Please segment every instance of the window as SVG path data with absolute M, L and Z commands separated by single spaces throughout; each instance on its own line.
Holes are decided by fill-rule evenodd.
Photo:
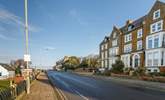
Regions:
M 152 32 L 155 32 L 156 30 L 156 24 L 153 24 L 152 27 Z
M 152 47 L 152 37 L 148 38 L 148 48 L 151 49 Z
M 117 39 L 116 39 L 112 41 L 112 46 L 116 46 L 117 44 Z
M 160 9 L 156 11 L 155 11 L 153 15 L 153 19 L 157 19 L 160 18 Z
M 159 57 L 158 52 L 153 52 L 153 66 L 158 66 L 158 60 L 159 58 L 158 59 L 158 55 Z
M 141 50 L 142 48 L 142 40 L 141 40 L 137 42 L 137 50 Z
M 154 48 L 157 48 L 159 45 L 159 38 L 160 37 L 156 36 L 154 38 Z
M 118 47 L 113 48 L 109 49 L 109 55 L 114 56 L 112 55 L 117 55 L 118 53 L 118 49 L 119 51 Z
M 152 53 L 148 53 L 147 58 L 147 66 L 152 66 L 152 56 L 153 58 Z
M 108 47 L 108 44 L 105 44 L 105 49 L 109 48 Z
M 125 36 L 125 43 L 131 41 L 132 39 L 132 34 L 131 33 L 126 35 Z
M 116 32 L 113 33 L 113 38 L 117 37 L 116 36 Z
M 158 70 L 156 69 L 154 69 L 154 72 L 158 72 Z
M 104 50 L 104 45 L 102 45 L 101 48 L 101 50 Z
M 102 51 L 101 56 L 101 58 L 104 59 L 104 53 Z
M 109 52 L 105 51 L 105 59 L 109 58 L 108 57 L 108 54 L 107 53 Z
M 105 62 L 105 67 L 109 67 L 106 65 L 108 65 L 108 61 L 106 59 Z
M 103 68 L 104 66 L 104 61 L 100 61 L 103 63 L 101 63 Z
M 162 23 L 160 22 L 158 23 L 157 24 L 157 29 L 159 32 L 162 28 Z
M 133 25 L 129 25 L 128 27 L 128 31 L 131 31 L 133 29 Z
M 165 33 L 163 36 L 163 41 L 162 46 L 165 47 Z
M 152 33 L 160 31 L 163 29 L 163 20 L 159 21 L 155 23 L 151 24 L 150 29 L 151 34 Z
M 128 44 L 124 46 L 124 52 L 127 53 L 132 51 L 132 44 Z
M 139 29 L 137 32 L 137 38 L 141 38 L 143 33 L 142 30 L 143 29 Z

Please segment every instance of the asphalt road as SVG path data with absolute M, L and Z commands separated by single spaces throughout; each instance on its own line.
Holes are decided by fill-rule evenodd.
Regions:
M 154 90 L 150 90 L 142 87 L 140 88 L 129 86 L 129 83 L 128 85 L 124 85 L 116 83 L 111 80 L 102 79 L 84 76 L 76 75 L 78 74 L 68 73 L 62 72 L 48 71 L 48 75 L 54 86 L 56 86 L 56 87 L 65 99 L 66 100 L 165 100 L 165 92 L 162 92 Z

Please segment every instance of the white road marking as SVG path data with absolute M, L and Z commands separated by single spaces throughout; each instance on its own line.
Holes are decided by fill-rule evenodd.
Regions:
M 90 100 L 89 99 L 80 93 L 78 91 L 74 90 L 79 96 L 86 100 Z
M 66 87 L 73 91 L 74 92 L 75 92 L 81 97 L 85 100 L 89 100 L 89 99 L 76 90 L 72 88 L 64 81 L 57 77 L 52 77 L 54 78 L 60 82 Z M 68 100 L 65 94 L 59 89 L 57 89 L 61 96 L 62 95 L 64 98 L 64 100 Z

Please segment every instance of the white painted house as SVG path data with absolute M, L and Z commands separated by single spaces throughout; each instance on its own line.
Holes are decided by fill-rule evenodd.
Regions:
M 0 80 L 10 78 L 15 76 L 15 72 L 14 69 L 7 65 L 6 64 L 2 64 L 2 66 L 0 63 Z

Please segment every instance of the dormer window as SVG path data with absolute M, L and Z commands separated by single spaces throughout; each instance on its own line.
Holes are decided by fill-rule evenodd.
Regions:
M 132 29 L 132 25 L 129 25 L 128 27 L 128 31 L 131 31 Z
M 160 18 L 160 9 L 156 11 L 153 13 L 153 18 L 154 20 Z

